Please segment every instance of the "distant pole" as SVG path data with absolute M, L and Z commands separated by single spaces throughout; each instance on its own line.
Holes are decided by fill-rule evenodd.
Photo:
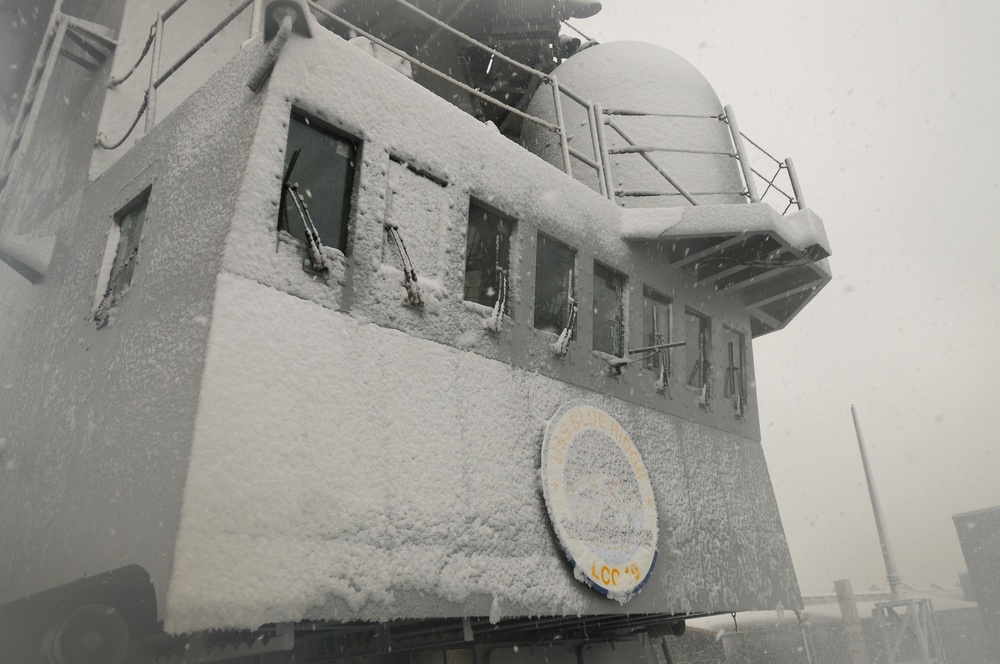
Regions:
M 869 664 L 869 658 L 851 581 L 848 579 L 835 581 L 835 588 L 841 613 L 847 645 L 848 661 L 852 664 Z
M 887 574 L 892 599 L 901 599 L 903 594 L 901 577 L 896 567 L 880 503 L 871 470 L 856 409 L 852 404 L 851 410 L 872 506 Z

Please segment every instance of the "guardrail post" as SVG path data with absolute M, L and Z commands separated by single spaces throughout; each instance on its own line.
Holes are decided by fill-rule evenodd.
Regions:
M 251 10 L 251 21 L 249 35 L 251 39 L 257 36 L 261 33 L 261 26 L 262 10 L 263 0 L 253 0 L 253 6 Z
M 605 179 L 604 159 L 599 144 L 600 144 L 597 127 L 598 119 L 595 113 L 595 105 L 592 103 L 587 105 L 588 121 L 591 137 L 592 147 L 595 161 L 598 165 L 597 171 L 600 193 L 604 196 L 608 195 L 607 187 Z
M 548 82 L 552 85 L 555 112 L 557 124 L 559 128 L 560 142 L 564 165 L 564 170 L 568 175 L 572 175 L 567 133 L 561 102 L 559 85 L 556 77 L 549 75 Z
M 156 18 L 152 57 L 151 59 L 149 85 L 147 91 L 148 99 L 144 129 L 147 133 L 155 125 L 155 116 L 157 92 L 157 87 L 156 82 L 159 76 L 162 40 L 162 34 L 164 25 L 163 12 L 158 12 Z
M 724 109 L 735 148 L 749 196 L 752 203 L 756 203 L 761 202 L 753 179 L 753 174 L 734 112 L 731 106 L 727 105 Z
M 785 166 L 786 166 L 798 209 L 805 209 L 806 205 L 804 198 L 799 185 L 799 181 L 791 158 L 785 158 Z
M 606 189 L 606 194 L 609 200 L 615 201 L 615 194 L 613 184 L 610 159 L 605 131 L 605 125 L 603 107 L 598 103 L 594 103 L 593 106 L 596 125 L 598 144 L 601 157 L 599 161 L 604 173 L 604 178 Z

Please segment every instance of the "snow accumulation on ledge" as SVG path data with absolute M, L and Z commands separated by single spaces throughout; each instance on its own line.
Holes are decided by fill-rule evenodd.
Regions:
M 249 281 L 223 274 L 220 280 L 167 611 L 167 628 L 178 632 L 218 626 L 252 627 L 275 619 L 292 620 L 339 611 L 347 617 L 377 619 L 419 615 L 410 595 L 425 595 L 455 606 L 479 595 L 521 612 L 580 613 L 583 589 L 568 573 L 547 529 L 536 472 L 542 427 L 554 408 L 573 391 L 570 386 L 467 353 L 353 319 Z
M 681 237 L 692 237 L 700 235 L 773 232 L 801 252 L 818 245 L 828 253 L 832 253 L 822 220 L 809 209 L 798 210 L 783 216 L 767 203 L 752 204 L 707 205 L 682 208 L 632 208 L 622 209 L 621 224 L 621 238 L 632 241 L 659 240 Z

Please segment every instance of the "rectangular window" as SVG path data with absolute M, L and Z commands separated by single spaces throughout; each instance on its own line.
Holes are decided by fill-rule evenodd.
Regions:
M 566 328 L 572 308 L 575 304 L 574 293 L 575 250 L 565 244 L 539 233 L 536 255 L 535 283 L 534 322 L 535 328 L 559 334 Z
M 727 363 L 725 376 L 724 397 L 731 399 L 738 414 L 742 414 L 746 403 L 745 350 L 745 338 L 743 334 L 726 327 L 723 331 L 723 346 L 725 350 Z
M 643 322 L 644 346 L 653 346 L 671 342 L 671 302 L 670 298 L 644 284 L 643 291 Z M 670 376 L 669 348 L 655 352 L 646 362 L 646 368 L 651 369 L 659 369 L 663 365 L 666 369 L 666 373 Z
M 137 256 L 142 229 L 145 220 L 148 198 L 145 194 L 142 199 L 129 208 L 127 212 L 120 213 L 116 220 L 116 227 L 118 231 L 118 243 L 108 285 L 108 291 L 113 299 L 117 299 L 120 295 L 131 283 Z
M 700 389 L 705 387 L 708 383 L 709 370 L 708 361 L 709 355 L 710 323 L 709 319 L 689 309 L 685 309 L 685 352 L 686 360 L 687 384 Z
M 346 251 L 350 206 L 357 151 L 357 147 L 353 141 L 318 126 L 316 121 L 294 112 L 290 117 L 282 196 L 282 206 L 279 212 L 279 229 L 286 230 L 293 236 L 307 244 L 307 227 L 313 225 L 323 245 Z
M 513 227 L 513 221 L 504 217 L 473 202 L 470 202 L 467 233 L 464 300 L 492 307 L 496 304 L 498 297 L 503 297 L 506 312 L 507 291 L 509 286 L 510 250 L 510 239 Z
M 97 302 L 93 318 L 98 327 L 103 327 L 109 321 L 111 308 L 122 298 L 131 284 L 138 255 L 140 239 L 146 215 L 149 194 L 148 190 L 116 215 L 115 222 L 109 235 L 104 264 L 101 271 L 102 290 L 98 292 L 101 299 Z M 115 248 L 112 256 L 111 247 Z
M 620 357 L 625 355 L 625 323 L 624 294 L 627 281 L 625 276 L 607 267 L 595 262 L 594 267 L 593 317 L 593 349 Z

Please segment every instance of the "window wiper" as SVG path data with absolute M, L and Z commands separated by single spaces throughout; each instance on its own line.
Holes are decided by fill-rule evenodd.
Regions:
M 291 183 L 290 179 L 295 165 L 301 151 L 301 148 L 294 152 L 284 175 L 279 207 L 278 230 L 288 231 L 288 221 L 286 212 L 287 196 L 291 194 L 293 204 L 303 224 L 306 244 L 311 268 L 317 272 L 326 272 L 328 267 L 323 249 L 321 238 L 309 212 L 308 207 L 298 190 L 298 183 Z
M 638 358 L 630 359 L 624 357 L 620 358 L 616 357 L 608 360 L 609 368 L 613 375 L 620 375 L 622 370 L 626 367 L 633 364 L 651 359 L 662 351 L 668 349 L 686 345 L 686 341 L 679 341 L 653 345 L 634 349 L 629 349 L 625 355 L 634 355 L 642 353 L 648 353 Z M 662 380 L 665 390 L 666 384 L 666 363 L 661 359 L 661 376 L 658 385 Z
M 328 268 L 320 236 L 314 224 L 306 204 L 298 190 L 298 183 L 293 183 L 288 188 L 292 195 L 293 203 L 303 223 L 308 253 L 312 270 L 319 272 L 326 272 Z
M 669 382 L 670 356 L 669 349 L 660 349 L 655 351 L 659 365 L 660 370 L 658 379 L 654 383 L 657 392 L 661 394 L 668 394 L 669 386 Z M 660 308 L 656 306 L 652 306 L 652 342 L 663 342 L 663 337 L 659 328 L 659 318 Z M 667 335 L 669 338 L 669 312 L 668 315 L 668 326 Z
M 732 344 L 730 344 L 729 351 L 729 366 L 727 370 L 727 383 L 726 387 L 730 392 L 730 394 L 736 397 L 735 412 L 738 417 L 743 417 L 746 402 L 741 374 L 741 368 L 736 366 Z
M 486 327 L 492 332 L 498 334 L 502 332 L 503 316 L 507 306 L 508 278 L 505 270 L 497 267 L 497 285 L 498 295 L 490 317 L 486 322 Z
M 497 285 L 497 299 L 494 305 L 492 313 L 486 324 L 487 329 L 497 334 L 502 332 L 503 317 L 507 308 L 508 286 L 508 278 L 507 271 L 501 267 L 500 263 L 501 249 L 501 237 L 499 231 L 496 238 L 496 262 L 495 269 Z
M 740 417 L 744 416 L 745 404 L 745 397 L 740 368 L 734 367 L 730 370 L 732 371 L 735 391 L 737 397 L 736 410 L 736 415 Z
M 113 296 L 117 283 L 126 268 L 130 265 L 137 255 L 138 247 L 136 247 L 129 255 L 109 281 L 102 299 L 99 304 L 92 317 L 98 329 L 102 328 L 109 322 Z
M 279 205 L 279 211 L 277 227 L 278 231 L 288 231 L 286 207 L 287 196 L 291 175 L 301 151 L 299 147 L 293 154 L 285 171 L 282 182 Z
M 568 353 L 569 344 L 572 339 L 577 316 L 578 306 L 573 295 L 573 269 L 568 272 L 567 303 L 567 321 L 566 325 L 557 339 L 551 346 L 552 353 L 560 358 L 564 356 Z
M 418 283 L 418 278 L 401 236 L 397 225 L 387 222 L 385 225 L 386 232 L 393 241 L 402 261 L 404 277 L 404 287 L 407 293 L 407 304 L 418 307 L 423 306 L 424 302 Z

